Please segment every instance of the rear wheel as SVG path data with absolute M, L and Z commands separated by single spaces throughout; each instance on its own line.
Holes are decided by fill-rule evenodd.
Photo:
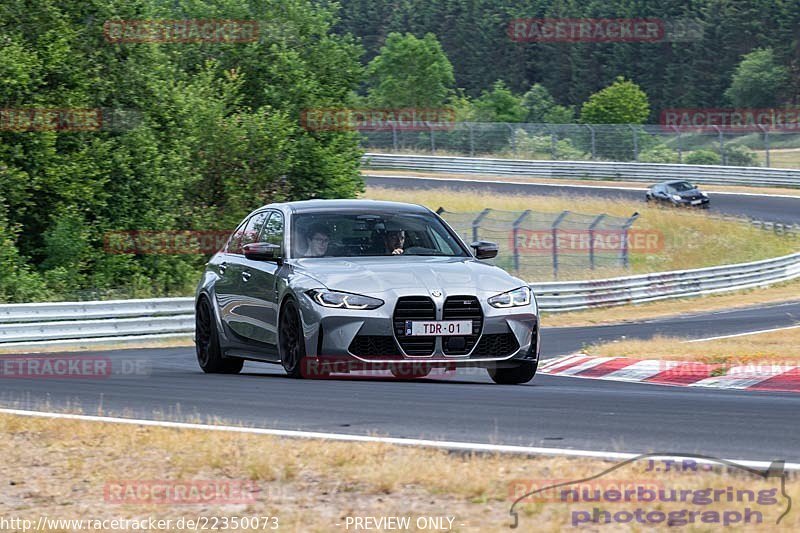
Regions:
M 198 364 L 205 373 L 217 373 L 234 374 L 240 372 L 244 363 L 243 359 L 223 357 L 219 342 L 219 335 L 210 304 L 206 298 L 202 298 L 198 304 L 196 311 L 196 326 L 195 341 Z
M 487 369 L 489 376 L 495 383 L 502 384 L 520 384 L 529 382 L 535 375 L 539 361 L 525 361 L 515 367 L 509 368 L 491 368 Z

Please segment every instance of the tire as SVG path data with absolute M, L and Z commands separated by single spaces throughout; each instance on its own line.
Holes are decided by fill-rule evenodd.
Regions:
M 285 301 L 280 314 L 278 333 L 279 337 L 279 351 L 281 363 L 288 376 L 292 378 L 326 378 L 330 376 L 330 369 L 322 366 L 306 355 L 304 337 L 298 308 L 294 299 L 290 298 Z
M 410 365 L 396 365 L 391 367 L 390 370 L 393 376 L 398 379 L 416 379 L 423 378 L 429 375 L 432 368 L 423 366 L 419 367 L 415 364 Z
M 197 360 L 200 367 L 205 373 L 235 374 L 240 372 L 245 361 L 238 358 L 227 358 L 223 356 L 219 341 L 219 335 L 210 304 L 207 298 L 203 297 L 198 304 L 196 310 L 196 330 L 195 339 Z
M 521 363 L 517 366 L 512 368 L 490 368 L 486 370 L 493 381 L 498 384 L 510 385 L 526 383 L 534 378 L 538 365 L 538 361 L 526 361 Z

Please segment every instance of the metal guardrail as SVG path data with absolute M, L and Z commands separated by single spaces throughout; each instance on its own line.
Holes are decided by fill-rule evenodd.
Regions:
M 362 160 L 362 166 L 372 169 L 424 171 L 431 172 L 488 174 L 493 175 L 511 175 L 517 177 L 540 177 L 558 179 L 579 179 L 614 180 L 651 183 L 672 179 L 688 179 L 700 184 L 796 187 L 800 187 L 800 170 L 751 167 L 615 162 L 578 161 L 524 160 L 389 154 L 367 153 Z
M 122 342 L 171 337 L 189 338 L 194 329 L 193 298 L 167 298 L 161 299 L 19 304 L 6 305 L 0 312 L 0 348 L 18 348 L 48 345 L 89 344 L 105 341 Z M 783 257 L 741 264 L 588 281 L 532 283 L 541 311 L 558 312 L 645 302 L 670 298 L 680 298 L 756 287 L 800 278 L 800 252 Z
M 689 297 L 757 287 L 800 278 L 800 252 L 778 258 L 731 265 L 587 281 L 536 283 L 531 285 L 541 309 L 548 312 L 558 312 L 647 302 L 664 299 Z

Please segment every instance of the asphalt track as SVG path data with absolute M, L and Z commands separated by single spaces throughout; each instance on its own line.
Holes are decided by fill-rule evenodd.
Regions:
M 19 409 L 56 410 L 79 407 L 85 413 L 174 420 L 216 420 L 271 428 L 548 447 L 642 453 L 652 451 L 676 454 L 695 453 L 738 459 L 800 461 L 800 394 L 673 387 L 539 375 L 529 384 L 518 386 L 493 385 L 483 369 L 463 369 L 458 374 L 407 382 L 374 376 L 362 378 L 344 376 L 330 380 L 291 380 L 276 366 L 247 362 L 241 375 L 205 375 L 198 369 L 192 348 L 122 350 L 89 354 L 111 358 L 113 371 L 110 376 L 57 379 L 0 377 L 0 405 Z M 796 302 L 614 325 L 576 328 L 544 328 L 543 358 L 574 352 L 588 343 L 625 337 L 648 337 L 659 334 L 696 338 L 739 333 L 792 325 L 800 318 L 800 299 Z M 713 210 L 791 223 L 800 220 L 800 199 L 731 195 L 712 195 Z M 575 194 L 619 196 L 641 200 L 643 192 L 611 189 L 469 182 L 469 188 L 524 194 L 561 194 L 565 190 Z M 441 180 L 368 177 L 368 184 L 399 187 L 443 187 Z
M 550 185 L 495 181 L 484 181 L 414 177 L 384 176 L 365 176 L 365 182 L 371 186 L 408 189 L 450 189 L 484 191 L 505 194 L 536 195 L 546 196 L 563 195 L 587 196 L 614 199 L 619 198 L 644 204 L 645 186 L 635 190 L 596 186 L 564 185 L 558 184 Z M 710 212 L 714 214 L 746 217 L 769 222 L 778 222 L 786 224 L 800 223 L 800 190 L 797 197 L 770 196 L 731 193 L 709 192 Z M 700 188 L 713 191 L 713 186 Z
M 520 386 L 492 385 L 483 369 L 463 369 L 453 376 L 405 382 L 376 376 L 362 378 L 343 376 L 330 380 L 292 380 L 277 366 L 247 362 L 242 375 L 205 375 L 198 369 L 192 348 L 125 350 L 91 353 L 111 359 L 114 372 L 108 377 L 56 379 L 0 378 L 0 404 L 4 407 L 41 410 L 81 408 L 84 413 L 184 421 L 213 419 L 269 428 L 608 451 L 694 453 L 739 459 L 800 461 L 800 395 L 684 388 L 537 375 L 531 383 Z M 544 329 L 543 357 L 566 353 L 594 340 L 650 335 L 655 332 L 693 337 L 733 333 L 793 324 L 800 313 L 800 300 L 796 303 L 612 326 Z

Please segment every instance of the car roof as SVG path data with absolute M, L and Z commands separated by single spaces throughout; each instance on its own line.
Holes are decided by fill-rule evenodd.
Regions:
M 297 213 L 304 212 L 314 212 L 340 210 L 357 210 L 361 209 L 371 211 L 398 212 L 427 213 L 431 211 L 421 205 L 399 202 L 383 201 L 363 199 L 315 199 L 311 200 L 278 203 L 272 204 L 264 207 L 282 209 Z
M 688 180 L 684 179 L 679 179 L 681 180 L 673 180 L 667 181 L 660 183 L 663 185 L 670 185 L 680 183 L 688 183 L 692 185 Z

